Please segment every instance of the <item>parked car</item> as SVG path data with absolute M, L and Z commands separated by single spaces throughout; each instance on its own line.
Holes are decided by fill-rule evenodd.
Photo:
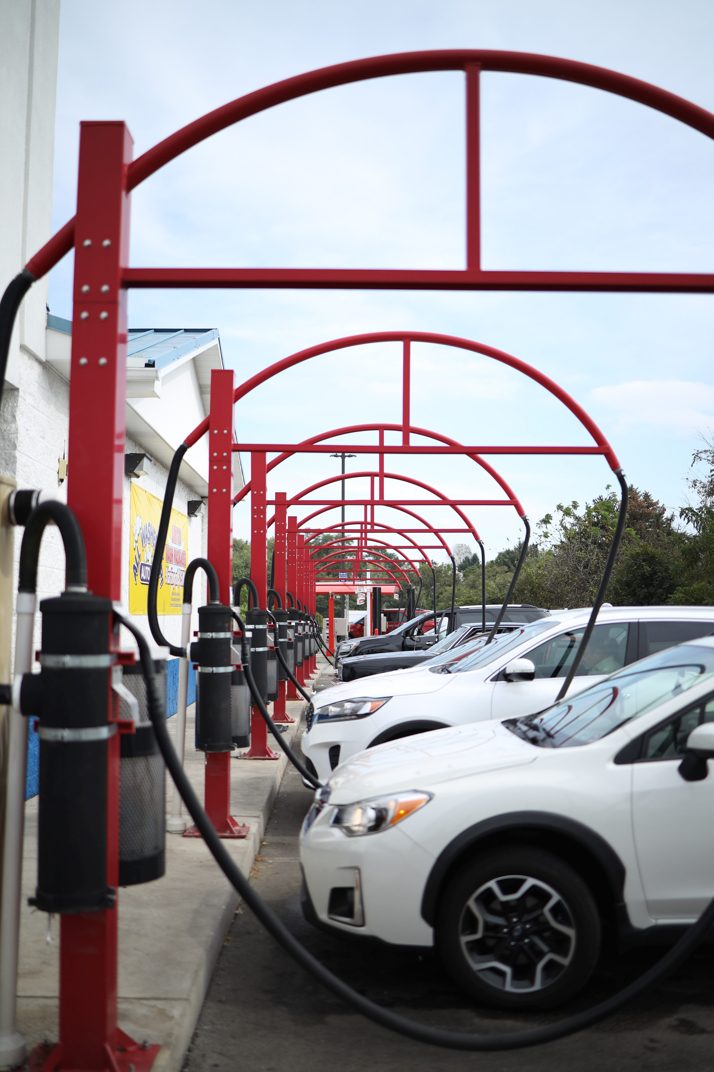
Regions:
M 430 648 L 351 656 L 342 659 L 338 667 L 337 674 L 338 680 L 347 681 L 400 669 L 416 667 L 479 636 L 485 636 L 480 622 L 462 625 L 439 639 Z M 504 632 L 516 627 L 514 623 L 502 622 L 498 632 Z
M 598 961 L 605 933 L 624 943 L 665 936 L 695 920 L 714 894 L 714 858 L 711 816 L 714 809 L 714 777 L 707 764 L 714 756 L 714 638 L 709 637 L 657 652 L 536 715 L 445 729 L 376 747 L 342 764 L 316 796 L 304 823 L 301 839 L 305 914 L 312 920 L 337 931 L 368 936 L 396 945 L 436 948 L 447 971 L 464 991 L 480 1002 L 515 1010 L 551 1008 L 569 1000 L 589 979 Z
M 393 629 L 387 634 L 343 641 L 337 648 L 337 662 L 348 656 L 407 650 L 425 650 L 440 638 L 463 624 L 482 621 L 484 608 L 480 605 L 456 606 L 452 617 L 451 608 L 437 612 L 436 623 L 433 611 L 424 611 Z M 504 620 L 524 622 L 531 621 L 546 615 L 546 610 L 528 605 L 509 605 Z M 500 605 L 486 605 L 486 623 L 492 623 L 500 609 Z
M 385 623 L 385 632 L 390 632 L 395 628 L 406 620 L 407 613 L 404 607 L 389 607 L 383 608 L 382 613 Z
M 307 708 L 307 729 L 302 738 L 303 754 L 321 781 L 325 780 L 337 765 L 363 749 L 415 733 L 468 722 L 527 714 L 540 710 L 555 700 L 577 649 L 590 613 L 586 608 L 551 615 L 521 627 L 472 652 L 455 650 L 416 668 L 343 683 L 321 690 Z M 663 647 L 714 631 L 714 607 L 648 607 L 640 608 L 602 608 L 581 666 L 571 686 L 571 694 L 586 688 L 601 677 Z

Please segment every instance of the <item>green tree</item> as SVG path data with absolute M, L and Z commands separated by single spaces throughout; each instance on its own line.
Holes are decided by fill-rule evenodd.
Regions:
M 683 568 L 681 582 L 673 594 L 673 602 L 682 604 L 714 605 L 714 445 L 707 440 L 705 447 L 694 452 L 691 465 L 697 472 L 687 481 L 695 501 L 680 509 L 680 515 L 693 531 L 687 535 L 682 551 Z

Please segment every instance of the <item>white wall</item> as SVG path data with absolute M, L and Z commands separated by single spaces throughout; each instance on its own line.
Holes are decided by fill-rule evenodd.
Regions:
M 0 194 L 0 287 L 4 288 L 30 258 L 50 237 L 53 153 L 59 17 L 59 0 L 0 0 Z M 34 285 L 23 303 L 14 335 L 7 375 L 10 384 L 19 387 L 19 355 L 21 346 L 43 360 L 47 288 L 44 279 Z

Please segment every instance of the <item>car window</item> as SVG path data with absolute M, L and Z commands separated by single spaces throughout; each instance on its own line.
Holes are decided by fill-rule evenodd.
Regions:
M 488 665 L 521 645 L 525 639 L 552 628 L 553 624 L 552 620 L 541 620 L 523 625 L 495 637 L 490 644 L 486 645 L 487 636 L 468 643 L 454 652 L 440 657 L 437 666 L 430 660 L 429 669 L 445 669 L 450 672 L 455 673 L 476 669 Z
M 648 655 L 667 647 L 703 636 L 711 634 L 714 630 L 714 622 L 684 620 L 680 621 L 640 621 L 640 649 L 642 655 Z
M 433 655 L 439 655 L 457 645 L 463 640 L 465 636 L 470 630 L 472 626 L 464 625 L 438 640 L 429 650 Z
M 420 614 L 398 625 L 395 629 L 390 631 L 393 635 L 402 635 L 412 630 L 414 626 L 418 626 L 422 619 L 422 615 Z
M 626 660 L 627 643 L 629 623 L 601 623 L 595 626 L 575 676 L 586 676 L 612 673 L 624 667 Z M 566 631 L 546 641 L 524 655 L 536 665 L 535 678 L 552 678 L 565 677 L 570 667 L 584 632 L 584 627 Z
M 714 649 L 691 644 L 665 650 L 631 665 L 569 699 L 560 702 L 538 714 L 504 722 L 512 732 L 545 747 L 567 747 L 580 746 L 600 739 L 626 723 L 641 716 L 658 704 L 685 693 L 696 684 L 714 676 Z
M 698 704 L 679 714 L 674 718 L 651 731 L 644 739 L 642 748 L 641 761 L 651 761 L 680 759 L 684 756 L 688 737 L 692 730 L 702 723 L 714 721 L 714 697 L 706 701 Z

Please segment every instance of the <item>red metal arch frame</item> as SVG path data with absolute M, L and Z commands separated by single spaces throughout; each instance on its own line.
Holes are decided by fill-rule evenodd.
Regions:
M 360 560 L 359 569 L 355 569 L 355 561 L 349 557 L 342 557 L 337 551 L 330 562 L 319 562 L 314 564 L 314 570 L 316 575 L 333 572 L 341 566 L 351 565 L 353 575 L 360 574 L 364 572 L 373 572 L 387 576 L 397 585 L 401 587 L 399 579 L 400 575 L 406 585 L 410 584 L 409 575 L 395 563 L 390 568 L 384 563 L 387 556 L 365 553 Z M 330 580 L 338 578 L 329 577 Z
M 498 483 L 521 517 L 525 514 L 518 498 L 500 473 L 483 458 L 477 454 L 469 453 L 468 448 L 453 438 L 429 429 L 408 423 L 409 403 L 409 374 L 406 369 L 403 378 L 403 386 L 406 392 L 403 403 L 404 419 L 402 423 L 358 424 L 335 429 L 305 439 L 291 449 L 285 449 L 267 464 L 267 473 L 298 453 L 317 453 L 312 449 L 327 440 L 348 434 L 362 433 L 371 431 L 379 433 L 380 441 L 377 445 L 362 445 L 359 453 L 378 454 L 381 468 L 386 453 L 405 453 L 405 450 L 386 449 L 383 439 L 385 432 L 398 432 L 402 434 L 404 443 L 410 446 L 410 453 L 417 445 L 411 443 L 412 435 L 432 439 L 463 453 L 481 467 Z M 244 499 L 252 488 L 249 480 L 236 494 L 233 499 L 234 506 Z M 235 450 L 249 450 L 257 445 L 236 444 Z M 320 448 L 321 453 L 332 452 L 339 443 Z M 276 445 L 270 449 L 283 449 Z M 368 341 L 385 341 L 372 338 Z
M 402 344 L 403 379 L 403 419 L 401 424 L 383 427 L 402 432 L 403 444 L 340 444 L 344 449 L 356 454 L 466 454 L 482 465 L 481 454 L 564 454 L 603 455 L 614 472 L 621 466 L 602 431 L 582 407 L 552 379 L 524 361 L 504 351 L 473 340 L 441 333 L 414 331 L 391 331 L 360 334 L 333 340 L 299 351 L 276 362 L 247 380 L 234 391 L 234 405 L 257 387 L 284 371 L 317 356 L 362 345 L 395 342 Z M 423 429 L 423 434 L 442 441 L 443 446 L 412 444 L 410 415 L 411 346 L 413 342 L 447 346 L 485 356 L 514 369 L 540 385 L 562 403 L 582 425 L 594 441 L 594 446 L 491 445 L 487 446 L 461 444 L 437 433 Z M 269 450 L 280 450 L 288 457 L 293 453 L 329 453 L 334 450 L 334 444 L 321 443 L 319 436 L 296 444 L 239 443 L 233 449 L 253 452 Z M 184 442 L 189 447 L 195 444 L 209 428 L 207 419 L 199 424 Z M 337 437 L 364 426 L 354 426 L 323 434 Z M 502 478 L 493 470 L 489 469 L 491 475 L 501 483 Z M 272 460 L 278 465 L 281 459 Z
M 403 528 L 398 529 L 381 522 L 374 521 L 369 524 L 376 531 L 390 531 L 402 535 L 408 539 L 411 533 L 419 534 L 431 533 L 439 542 L 450 558 L 453 554 L 443 535 L 444 529 L 431 526 L 425 518 L 407 507 L 389 507 L 395 509 L 423 523 L 424 528 L 407 530 Z M 360 520 L 346 521 L 343 525 L 336 522 L 319 530 L 307 529 L 303 527 L 311 520 L 335 508 L 334 503 L 314 511 L 301 520 L 298 524 L 298 528 L 308 535 L 308 540 L 314 536 L 340 528 L 365 524 Z M 471 531 L 465 526 L 458 529 L 450 529 L 449 532 L 466 533 Z M 417 546 L 416 541 L 412 541 Z
M 414 562 L 405 555 L 400 554 L 395 560 L 382 548 L 386 548 L 397 554 L 396 549 L 386 541 L 376 539 L 370 536 L 368 543 L 346 543 L 351 538 L 344 536 L 318 545 L 309 546 L 306 540 L 306 545 L 315 564 L 327 561 L 334 551 L 345 553 L 352 551 L 358 552 L 367 547 L 373 551 L 380 551 L 383 556 L 393 563 L 401 565 L 402 571 L 411 572 L 418 576 L 418 569 Z M 325 554 L 321 553 L 330 548 L 334 549 Z
M 426 562 L 430 561 L 426 551 L 430 549 L 439 550 L 441 545 L 430 545 L 420 544 L 408 533 L 403 529 L 399 529 L 377 521 L 370 523 L 370 542 L 381 544 L 394 551 L 416 551 Z M 310 546 L 312 540 L 318 536 L 344 530 L 343 540 L 353 540 L 359 537 L 361 532 L 356 534 L 346 531 L 357 525 L 363 528 L 365 522 L 358 520 L 337 523 L 320 529 L 306 529 L 300 526 L 302 531 L 306 538 L 306 546 Z M 375 530 L 385 536 L 389 533 L 401 537 L 409 542 L 402 545 L 391 543 L 385 540 L 381 540 L 374 535 Z M 426 527 L 422 532 L 426 533 L 430 532 L 436 537 L 439 530 Z M 324 547 L 328 545 L 324 543 L 317 546 Z
M 461 508 L 461 505 L 488 505 L 500 506 L 513 504 L 506 500 L 453 500 L 431 485 L 412 477 L 385 471 L 384 478 L 397 480 L 422 488 L 436 497 L 434 499 L 402 500 L 381 500 L 378 505 L 399 509 L 403 505 L 433 506 L 448 507 L 453 510 L 468 529 L 475 541 L 479 541 L 479 535 L 473 524 Z M 303 497 L 331 484 L 368 477 L 378 477 L 378 473 L 371 470 L 365 470 L 330 476 L 305 487 L 287 499 L 288 507 L 300 505 L 314 505 L 334 508 L 344 505 L 356 505 L 369 506 L 374 500 L 344 499 L 337 497 L 325 500 L 307 499 Z
M 669 116 L 710 137 L 714 137 L 714 116 L 707 110 L 651 84 L 605 68 L 561 58 L 517 52 L 484 50 L 440 50 L 380 56 L 339 64 L 295 76 L 243 96 L 195 120 L 154 146 L 134 161 L 127 161 L 122 187 L 127 194 L 174 159 L 211 136 L 244 119 L 291 100 L 329 88 L 382 77 L 431 72 L 460 71 L 465 74 L 467 212 L 466 216 L 466 270 L 238 269 L 182 269 L 122 268 L 122 287 L 192 286 L 229 287 L 320 287 L 545 290 L 713 291 L 714 275 L 707 273 L 565 272 L 483 271 L 480 266 L 480 76 L 483 71 L 531 75 L 578 83 L 636 101 Z M 77 216 L 68 222 L 28 263 L 27 268 L 38 279 L 75 245 Z
M 418 571 L 409 563 L 403 563 L 387 554 L 384 550 L 367 544 L 354 547 L 344 547 L 336 548 L 327 555 L 321 557 L 311 552 L 311 559 L 314 569 L 323 572 L 338 559 L 342 562 L 352 562 L 354 571 L 361 572 L 362 568 L 361 563 L 368 561 L 386 565 L 400 574 L 406 583 L 411 583 L 409 579 L 418 576 Z
M 118 601 L 121 595 L 121 517 L 126 363 L 126 290 L 130 287 L 182 286 L 332 288 L 713 292 L 714 273 L 694 273 L 486 271 L 480 265 L 480 208 L 479 83 L 481 71 L 500 71 L 562 79 L 608 91 L 658 110 L 713 138 L 714 116 L 702 108 L 654 86 L 602 68 L 546 56 L 476 50 L 451 50 L 378 57 L 341 64 L 291 78 L 240 98 L 187 125 L 133 161 L 130 134 L 123 123 L 82 123 L 76 215 L 26 263 L 21 294 L 75 246 L 69 448 L 72 464 L 67 499 L 85 534 L 89 585 L 96 594 Z M 384 76 L 447 70 L 464 72 L 466 99 L 466 268 L 461 270 L 211 269 L 129 268 L 129 194 L 136 186 L 191 147 L 236 122 L 274 106 L 326 88 Z M 117 1026 L 117 909 L 86 915 L 64 915 L 61 920 L 59 1046 L 49 1058 L 62 1067 L 108 1067 L 119 1050 L 129 1048 L 138 1068 L 147 1068 L 154 1055 L 140 1052 Z M 115 735 L 108 751 L 107 885 L 117 887 L 119 741 Z M 230 545 L 216 561 L 224 599 L 230 582 Z M 118 648 L 119 638 L 108 622 L 112 651 Z

